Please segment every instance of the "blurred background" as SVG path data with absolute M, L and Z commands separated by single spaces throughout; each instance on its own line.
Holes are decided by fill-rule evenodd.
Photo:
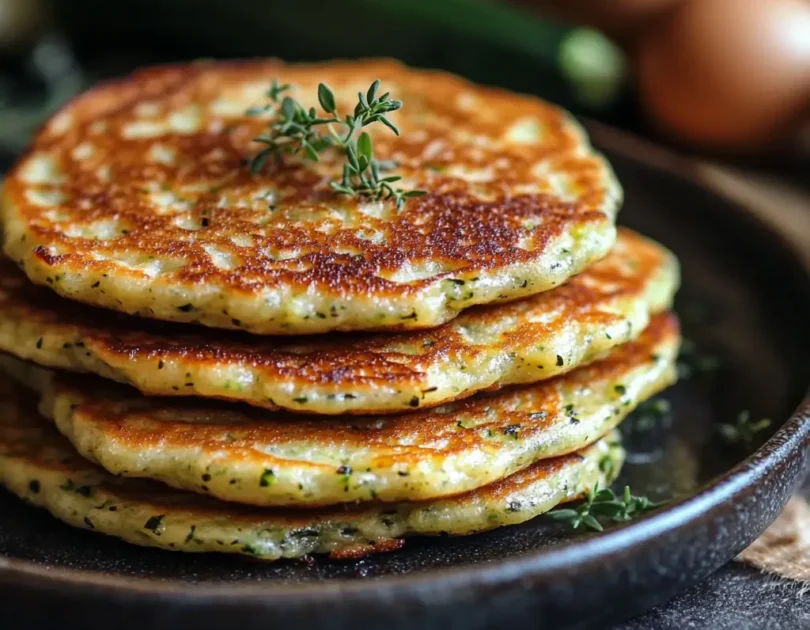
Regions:
M 540 95 L 586 117 L 642 135 L 689 155 L 701 155 L 808 186 L 807 116 L 810 111 L 810 0 L 339 0 L 0 0 L 0 160 L 6 164 L 20 151 L 40 120 L 83 87 L 143 64 L 208 57 L 278 56 L 288 60 L 387 55 L 417 66 L 444 68 L 480 81 Z

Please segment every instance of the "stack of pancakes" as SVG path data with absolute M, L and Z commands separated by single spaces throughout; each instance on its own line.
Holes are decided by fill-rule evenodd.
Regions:
M 622 192 L 609 166 L 566 113 L 537 99 L 474 85 L 444 73 L 415 71 L 385 60 L 294 65 L 265 61 L 156 67 L 92 89 L 50 119 L 3 184 L 2 219 L 5 259 L 0 266 L 0 347 L 5 378 L 0 405 L 0 480 L 10 491 L 75 526 L 166 549 L 239 553 L 270 559 L 325 552 L 340 558 L 398 548 L 407 535 L 466 534 L 525 521 L 616 477 L 624 457 L 615 428 L 635 407 L 674 382 L 680 331 L 669 309 L 679 280 L 677 261 L 664 247 L 614 224 Z M 391 116 L 402 135 L 369 126 L 378 156 L 394 161 L 405 185 L 428 193 L 403 205 L 337 194 L 327 184 L 340 170 L 341 154 L 328 151 L 317 164 L 292 158 L 252 173 L 253 140 L 274 116 L 247 116 L 274 79 L 291 84 L 296 99 L 315 108 L 318 82 L 329 84 L 344 111 L 375 78 L 405 106 Z

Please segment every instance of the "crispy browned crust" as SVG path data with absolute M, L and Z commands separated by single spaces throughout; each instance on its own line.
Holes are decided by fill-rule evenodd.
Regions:
M 375 413 L 433 406 L 489 387 L 542 380 L 567 371 L 640 334 L 651 313 L 668 308 L 678 281 L 677 264 L 669 251 L 628 230 L 622 230 L 615 248 L 607 257 L 561 287 L 514 303 L 472 309 L 437 329 L 384 335 L 343 334 L 329 338 L 273 339 L 139 319 L 62 300 L 49 291 L 31 284 L 11 262 L 0 259 L 0 349 L 47 366 L 92 372 L 131 384 L 151 395 L 197 395 L 243 401 L 257 406 L 323 413 Z M 235 388 L 222 374 L 241 373 L 250 386 Z
M 44 127 L 28 153 L 7 176 L 4 193 L 5 248 L 32 279 L 74 299 L 145 316 L 267 333 L 314 332 L 335 329 L 414 328 L 436 325 L 466 306 L 535 293 L 552 287 L 605 253 L 614 238 L 613 217 L 620 193 L 607 164 L 590 150 L 581 131 L 561 110 L 539 100 L 472 84 L 445 73 L 414 71 L 390 61 L 367 61 L 290 66 L 274 61 L 154 67 L 94 88 L 73 101 Z M 253 105 L 273 76 L 299 85 L 296 96 L 309 103 L 320 80 L 329 83 L 346 111 L 358 87 L 377 79 L 406 105 L 396 116 L 402 136 L 369 126 L 379 157 L 395 159 L 406 186 L 429 191 L 397 213 L 392 204 L 365 210 L 355 200 L 335 195 L 326 184 L 340 166 L 329 156 L 315 167 L 271 165 L 254 177 L 245 163 L 258 148 L 252 141 L 268 121 L 217 109 L 224 98 Z M 58 179 L 32 181 L 26 170 L 37 156 L 49 156 L 56 165 Z M 508 141 L 511 127 L 530 120 L 542 131 L 534 143 Z M 127 137 L 132 124 L 164 124 L 160 137 Z M 312 294 L 320 299 L 299 312 L 273 302 Z M 53 204 L 33 202 L 29 192 L 60 193 L 64 198 Z M 471 298 L 446 283 L 454 279 L 477 287 Z M 154 197 L 168 191 L 177 196 L 168 206 L 159 206 Z M 190 112 L 190 119 L 174 124 L 168 112 Z M 157 260 L 161 266 L 152 276 L 139 266 Z M 271 203 L 263 197 L 270 188 L 277 193 Z M 150 154 L 158 144 L 164 158 Z M 319 305 L 335 302 L 335 312 Z M 474 173 L 465 179 L 457 169 Z
M 44 371 L 4 359 L 1 367 L 41 392 L 40 412 L 52 419 L 82 455 L 117 475 L 154 478 L 173 486 L 215 496 L 223 500 L 264 505 L 317 505 L 374 500 L 391 501 L 428 499 L 463 492 L 497 481 L 536 461 L 576 451 L 614 428 L 639 404 L 672 384 L 676 380 L 675 360 L 680 339 L 676 317 L 671 314 L 658 315 L 638 340 L 621 346 L 600 361 L 543 383 L 484 394 L 434 409 L 399 416 L 336 418 L 279 414 L 232 404 L 144 397 L 133 390 L 91 378 Z
M 364 558 L 379 553 L 389 553 L 402 548 L 406 543 L 405 539 L 381 539 L 372 544 L 358 544 L 357 546 L 334 551 L 329 554 L 330 559 L 337 560 L 355 560 Z
M 178 551 L 240 554 L 263 560 L 304 557 L 315 552 L 346 559 L 399 548 L 404 537 L 416 535 L 465 535 L 502 526 L 522 523 L 593 487 L 608 485 L 619 472 L 625 456 L 614 433 L 578 453 L 537 463 L 504 480 L 469 493 L 432 501 L 385 505 L 373 504 L 340 506 L 320 509 L 260 508 L 222 502 L 188 492 L 176 491 L 158 483 L 113 476 L 77 455 L 72 446 L 36 414 L 36 405 L 29 395 L 5 381 L 0 381 L 0 484 L 29 503 L 44 508 L 69 525 L 121 538 L 131 543 Z
M 521 440 L 527 441 L 544 432 L 563 404 L 559 385 L 564 385 L 564 392 L 574 392 L 595 382 L 621 382 L 621 378 L 633 369 L 655 362 L 655 347 L 678 342 L 679 323 L 673 313 L 657 315 L 638 341 L 621 346 L 600 361 L 544 383 L 505 390 L 454 403 L 438 412 L 429 410 L 385 418 L 311 418 L 281 413 L 269 415 L 265 411 L 227 405 L 202 406 L 198 400 L 178 401 L 139 398 L 130 391 L 129 397 L 119 389 L 99 390 L 99 381 L 65 375 L 61 380 L 67 387 L 83 392 L 87 402 L 79 409 L 83 417 L 102 425 L 112 440 L 126 445 L 133 452 L 170 444 L 193 445 L 212 454 L 223 448 L 223 430 L 232 429 L 228 448 L 243 450 L 242 456 L 267 461 L 267 454 L 254 449 L 253 445 L 296 441 L 340 445 L 348 452 L 373 446 L 386 451 L 404 470 L 417 467 L 436 448 L 442 457 L 465 450 L 492 450 L 491 435 L 509 435 L 507 427 L 519 427 Z M 475 431 L 465 430 L 457 423 L 476 418 Z M 181 418 L 199 418 L 190 427 L 188 421 L 170 421 L 175 412 Z M 531 419 L 532 411 L 550 410 Z M 384 467 L 390 463 L 381 457 L 376 464 Z M 491 418 L 490 422 L 480 422 L 483 417 Z

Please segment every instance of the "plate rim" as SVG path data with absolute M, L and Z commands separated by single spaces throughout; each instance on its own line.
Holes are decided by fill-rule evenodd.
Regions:
M 190 584 L 174 578 L 157 580 L 61 567 L 50 567 L 28 560 L 19 560 L 0 555 L 0 586 L 9 588 L 58 589 L 63 597 L 75 594 L 131 598 L 180 598 L 189 604 L 199 603 L 232 607 L 248 603 L 268 607 L 283 603 L 297 605 L 336 599 L 345 605 L 347 596 L 362 599 L 366 595 L 378 598 L 389 594 L 398 598 L 411 595 L 426 603 L 450 589 L 484 586 L 508 587 L 527 579 L 540 582 L 563 571 L 586 572 L 593 563 L 603 562 L 609 557 L 652 545 L 663 535 L 677 533 L 678 529 L 714 522 L 731 502 L 740 502 L 765 479 L 799 465 L 791 484 L 796 485 L 807 467 L 810 443 L 810 387 L 809 383 L 801 401 L 774 435 L 744 460 L 703 486 L 691 496 L 673 502 L 640 520 L 613 527 L 603 533 L 586 535 L 572 543 L 551 546 L 486 564 L 434 568 L 407 574 L 378 576 L 364 580 L 341 578 L 297 584 L 257 582 L 245 583 Z M 797 244 L 771 222 L 703 177 L 695 162 L 632 134 L 585 119 L 585 126 L 595 143 L 632 159 L 643 160 L 655 168 L 698 186 L 723 199 L 734 218 L 761 232 L 763 238 L 782 248 L 801 271 L 810 290 L 810 263 Z M 442 589 L 433 590 L 430 585 L 441 579 Z

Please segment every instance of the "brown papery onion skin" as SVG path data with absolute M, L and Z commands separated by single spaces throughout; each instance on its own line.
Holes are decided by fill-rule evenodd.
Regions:
M 783 142 L 797 126 L 810 104 L 810 0 L 688 0 L 641 34 L 637 43 L 637 65 L 640 96 L 647 112 L 664 130 L 678 140 L 710 149 L 751 152 Z

